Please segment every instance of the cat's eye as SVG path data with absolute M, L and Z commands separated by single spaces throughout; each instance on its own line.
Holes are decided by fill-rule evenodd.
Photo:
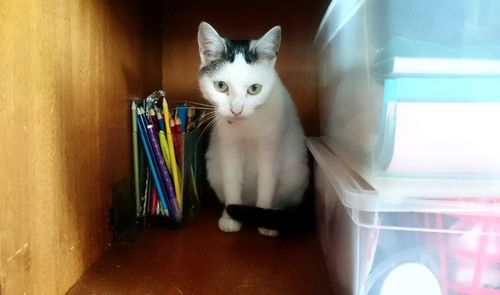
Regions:
M 214 84 L 215 89 L 220 92 L 226 92 L 228 91 L 228 87 L 226 83 L 222 81 L 215 81 Z
M 261 91 L 262 87 L 262 85 L 258 84 L 254 84 L 249 87 L 248 88 L 247 90 L 248 94 L 252 95 L 256 95 Z

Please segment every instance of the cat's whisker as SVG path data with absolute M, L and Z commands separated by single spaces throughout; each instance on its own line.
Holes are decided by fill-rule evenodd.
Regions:
M 211 115 L 216 114 L 217 111 L 215 110 L 207 110 L 209 111 L 205 111 L 200 117 L 201 118 L 208 116 L 206 115 Z
M 215 116 L 205 127 L 200 133 L 199 137 L 196 143 L 195 142 L 195 146 L 197 149 L 199 142 L 203 136 L 203 135 L 208 128 L 212 126 L 214 126 L 219 123 L 222 119 L 223 118 L 218 118 Z
M 187 101 L 175 101 L 175 103 L 184 103 L 190 105 L 196 105 L 206 107 L 216 108 L 211 104 L 197 102 Z
M 193 106 L 189 107 L 196 110 L 215 110 L 215 108 L 203 107 Z
M 189 101 L 183 100 L 179 100 L 175 102 L 190 104 L 205 105 L 210 105 L 209 103 L 197 101 Z
M 207 112 L 203 114 L 199 117 L 196 119 L 192 121 L 196 123 L 197 123 L 199 126 L 201 121 L 202 122 L 206 120 L 206 119 L 210 117 L 211 118 L 215 116 L 216 114 L 215 110 L 210 112 Z
M 216 116 L 215 112 L 214 114 L 210 114 L 205 116 L 202 118 L 200 118 L 194 121 L 198 126 L 200 126 L 207 122 L 208 121 L 214 119 Z
M 217 108 L 213 106 L 212 107 L 208 106 L 193 106 L 194 109 L 207 110 L 216 110 Z
M 222 120 L 223 119 L 218 118 L 217 116 L 213 116 L 211 119 L 206 121 L 207 122 L 209 123 L 206 123 L 208 127 L 212 127 L 213 126 Z
M 203 137 L 203 135 L 207 129 L 218 124 L 222 119 L 221 118 L 217 118 L 217 116 L 214 116 L 212 119 L 205 127 L 200 133 L 194 147 L 195 152 L 194 153 L 195 157 L 197 157 L 198 153 L 198 149 L 200 141 Z M 195 164 L 197 161 L 197 159 L 195 159 Z
M 196 122 L 200 121 L 208 116 L 216 113 L 216 111 L 212 109 L 199 109 L 205 111 L 205 113 L 201 116 L 200 116 L 192 121 L 194 123 L 198 123 Z M 170 115 L 171 118 L 175 118 L 176 112 L 176 110 L 174 109 L 169 111 Z
M 199 128 L 205 125 L 209 125 L 215 118 L 216 117 L 208 119 L 207 120 L 203 122 L 198 125 Z
M 217 118 L 209 122 L 202 132 L 201 135 L 202 135 L 208 130 L 215 126 L 220 122 L 221 122 L 222 119 L 217 119 Z
M 206 107 L 212 108 L 215 108 L 216 106 L 212 104 L 198 103 L 194 103 L 191 105 L 195 106 Z

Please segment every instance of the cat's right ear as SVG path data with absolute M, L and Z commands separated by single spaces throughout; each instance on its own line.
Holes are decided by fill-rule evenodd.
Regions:
M 216 60 L 220 58 L 225 49 L 225 44 L 223 39 L 219 35 L 213 27 L 209 24 L 205 22 L 201 22 L 199 26 L 198 33 L 198 40 L 199 50 L 202 66 L 205 65 L 211 61 Z

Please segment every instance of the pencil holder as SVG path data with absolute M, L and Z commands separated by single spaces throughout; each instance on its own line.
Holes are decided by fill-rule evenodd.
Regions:
M 201 131 L 199 128 L 195 128 L 185 137 L 183 153 L 183 164 L 181 170 L 182 179 L 181 186 L 182 184 L 183 204 L 183 221 L 188 221 L 194 217 L 198 211 L 200 206 L 200 198 L 199 198 L 202 188 L 199 184 L 203 171 L 201 161 L 202 157 L 200 144 L 201 138 Z
M 153 93 L 144 100 L 132 102 L 132 135 L 134 163 L 134 185 L 136 205 L 136 216 L 147 220 L 158 221 L 171 226 L 178 226 L 193 218 L 199 209 L 200 180 L 202 176 L 201 154 L 200 141 L 203 134 L 202 129 L 206 123 L 205 116 L 208 108 L 188 103 L 181 103 L 170 109 L 164 91 L 160 90 Z

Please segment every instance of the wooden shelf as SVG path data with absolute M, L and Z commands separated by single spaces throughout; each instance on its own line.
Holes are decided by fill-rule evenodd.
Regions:
M 327 271 L 322 258 L 322 253 L 314 229 L 299 233 L 285 235 L 275 238 L 261 236 L 254 227 L 245 227 L 238 233 L 223 233 L 218 230 L 217 223 L 221 208 L 214 205 L 203 209 L 191 223 L 180 230 L 174 230 L 156 227 L 145 228 L 137 237 L 112 245 L 105 254 L 82 278 L 70 291 L 68 295 L 87 294 L 286 294 L 332 294 Z

